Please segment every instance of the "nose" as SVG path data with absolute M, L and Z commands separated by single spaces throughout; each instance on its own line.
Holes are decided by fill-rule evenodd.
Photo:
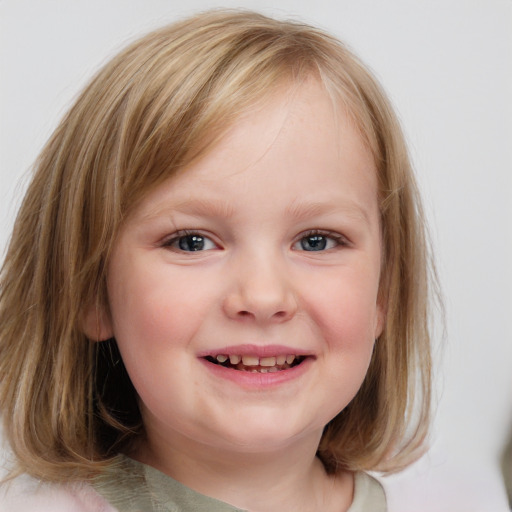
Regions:
M 233 319 L 248 321 L 252 320 L 258 323 L 278 323 L 290 320 L 297 313 L 297 297 L 291 280 L 284 265 L 276 259 L 263 255 L 253 256 L 235 264 L 230 270 L 230 287 L 226 295 L 223 306 L 227 316 Z

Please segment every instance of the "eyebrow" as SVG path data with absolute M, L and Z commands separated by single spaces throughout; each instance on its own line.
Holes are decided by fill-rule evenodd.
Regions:
M 338 201 L 325 201 L 305 202 L 298 200 L 295 201 L 285 209 L 285 213 L 296 219 L 301 219 L 318 216 L 325 214 L 341 212 L 346 215 L 363 221 L 368 224 L 370 222 L 369 211 L 354 200 L 341 199 Z
M 347 216 L 364 222 L 369 225 L 370 219 L 367 209 L 355 201 L 342 198 L 338 201 L 333 200 L 325 201 L 304 201 L 299 198 L 285 208 L 285 215 L 297 220 L 307 219 L 311 217 L 334 213 L 342 213 Z M 193 198 L 169 205 L 158 206 L 146 213 L 143 217 L 144 221 L 153 219 L 160 216 L 165 216 L 172 212 L 178 212 L 193 216 L 202 217 L 213 217 L 217 218 L 228 219 L 234 216 L 235 212 L 233 205 L 229 202 L 193 197 Z
M 181 201 L 170 205 L 166 205 L 152 209 L 143 217 L 146 221 L 162 215 L 166 215 L 170 212 L 178 212 L 191 215 L 205 217 L 203 216 L 222 218 L 231 218 L 234 214 L 234 209 L 232 204 L 221 201 L 217 201 L 204 198 L 197 198 L 195 197 L 188 200 Z

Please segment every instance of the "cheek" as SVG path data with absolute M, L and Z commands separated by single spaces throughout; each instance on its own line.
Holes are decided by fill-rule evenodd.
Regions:
M 185 349 L 194 335 L 195 313 L 190 307 L 192 291 L 184 289 L 181 294 L 179 288 L 167 284 L 171 281 L 161 274 L 149 270 L 130 272 L 131 267 L 125 267 L 122 274 L 118 271 L 111 272 L 110 277 L 109 297 L 114 335 L 130 378 L 143 402 L 152 403 L 161 399 L 165 402 L 164 398 L 159 396 L 160 391 L 169 389 L 169 384 L 178 369 L 186 371 Z M 171 386 L 176 388 L 176 382 Z
M 310 287 L 307 295 L 308 299 L 307 307 L 314 322 L 323 333 L 332 350 L 355 350 L 362 349 L 366 346 L 370 352 L 379 320 L 379 311 L 377 305 L 377 279 L 365 279 L 351 272 L 347 272 L 328 279 L 314 287 Z
M 156 264 L 150 261 L 146 264 L 130 259 L 120 267 L 114 267 L 110 269 L 108 283 L 109 300 L 115 334 L 119 337 L 125 334 L 154 331 L 164 324 L 172 324 L 174 318 L 180 318 L 181 309 L 186 298 L 187 289 L 179 286 L 172 278 L 165 266 Z
M 331 397 L 327 401 L 329 405 L 328 415 L 330 420 L 350 403 L 360 387 L 366 375 L 372 356 L 375 340 L 375 330 L 378 320 L 378 310 L 376 304 L 376 293 L 372 287 L 348 286 L 349 281 L 345 281 L 345 286 L 333 285 L 327 288 L 324 294 L 319 294 L 315 301 L 318 307 L 315 311 L 316 322 L 319 327 L 319 333 L 328 348 L 325 357 L 323 379 L 322 385 L 326 396 Z
M 127 367 L 132 360 L 135 367 L 141 367 L 143 363 L 149 367 L 165 358 L 177 362 L 183 355 L 182 349 L 192 344 L 197 332 L 214 309 L 215 294 L 211 291 L 217 288 L 204 279 L 183 269 L 178 272 L 169 266 L 157 261 L 143 262 L 130 261 L 120 269 L 113 268 L 110 274 L 109 298 L 112 316 L 113 330 Z

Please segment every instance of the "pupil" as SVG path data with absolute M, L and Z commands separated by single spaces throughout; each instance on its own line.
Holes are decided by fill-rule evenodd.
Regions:
M 324 250 L 327 244 L 326 237 L 319 235 L 315 235 L 304 238 L 301 242 L 301 245 L 304 250 L 309 251 L 315 251 Z
M 179 249 L 186 251 L 201 251 L 204 247 L 204 239 L 202 236 L 194 235 L 189 235 L 183 237 L 179 239 Z

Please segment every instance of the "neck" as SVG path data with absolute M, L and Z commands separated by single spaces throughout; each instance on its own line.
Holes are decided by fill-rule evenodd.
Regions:
M 353 492 L 353 479 L 350 473 L 333 476 L 327 474 L 321 462 L 316 456 L 319 436 L 315 435 L 308 439 L 302 439 L 285 447 L 264 452 L 253 452 L 246 450 L 215 449 L 211 447 L 200 446 L 186 438 L 146 441 L 133 456 L 141 462 L 150 465 L 200 493 L 252 512 L 295 511 L 320 510 L 327 511 L 334 510 L 338 512 L 347 510 L 352 502 Z

